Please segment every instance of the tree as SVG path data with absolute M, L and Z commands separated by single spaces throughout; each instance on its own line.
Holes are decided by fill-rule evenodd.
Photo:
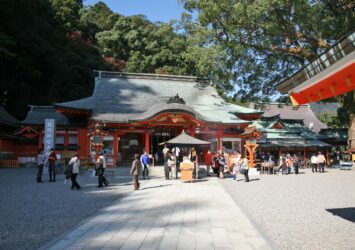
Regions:
M 176 33 L 174 27 L 174 22 L 168 24 L 164 23 L 153 23 L 145 18 L 147 17 L 140 15 L 125 17 L 120 15 L 117 20 L 113 25 L 112 29 L 103 31 L 96 34 L 98 47 L 103 55 L 107 58 L 113 58 L 117 61 L 125 62 L 122 70 L 129 72 L 153 73 L 168 74 L 195 75 L 196 68 L 192 60 L 186 55 L 187 45 L 186 43 L 187 39 L 186 35 Z
M 83 33 L 83 37 L 96 44 L 96 39 L 95 37 L 97 33 L 112 29 L 117 20 L 119 19 L 120 15 L 112 12 L 112 10 L 104 3 L 100 1 L 93 6 L 86 6 L 80 10 L 80 29 Z
M 82 0 L 50 0 L 54 13 L 54 17 L 58 22 L 60 25 L 66 32 L 75 31 L 78 29 L 80 17 L 79 12 L 80 10 L 83 6 Z
M 189 35 L 198 36 L 204 35 L 204 47 L 216 46 L 228 55 L 226 59 L 225 78 L 223 83 L 218 78 L 219 84 L 231 85 L 236 98 L 245 99 L 259 99 L 263 100 L 275 94 L 276 84 L 284 78 L 310 61 L 316 58 L 318 54 L 328 48 L 337 39 L 352 29 L 355 22 L 355 14 L 351 10 L 353 6 L 352 2 L 343 0 L 335 1 L 320 1 L 302 0 L 298 1 L 280 0 L 202 0 L 182 0 L 187 11 L 198 11 L 198 24 L 205 29 L 198 29 L 197 35 L 194 28 Z M 334 8 L 341 3 L 344 8 L 341 15 L 335 15 Z M 345 1 L 351 5 L 346 5 Z
M 90 95 L 93 88 L 93 69 L 102 69 L 106 67 L 96 47 L 81 38 L 80 32 L 67 32 L 65 25 L 56 19 L 55 11 L 48 0 L 35 0 L 31 1 L 13 0 L 4 0 L 0 9 L 0 75 L 0 93 L 6 93 L 8 110 L 22 120 L 27 112 L 27 105 L 48 105 L 58 102 L 81 98 Z
M 355 21 L 355 2 L 350 0 L 302 0 L 296 1 L 282 0 L 182 0 L 187 11 L 198 11 L 198 24 L 204 28 L 202 34 L 199 29 L 197 35 L 192 28 L 192 36 L 200 36 L 205 33 L 205 47 L 214 46 L 220 46 L 228 56 L 225 65 L 225 78 L 215 79 L 224 86 L 232 85 L 231 91 L 235 92 L 234 97 L 243 100 L 256 100 L 266 101 L 275 94 L 277 83 L 317 57 L 322 52 L 329 48 L 336 40 L 353 30 Z M 355 147 L 355 100 L 353 91 L 341 98 L 342 108 L 339 113 L 347 112 L 347 119 L 349 126 L 349 137 L 353 143 L 352 147 Z

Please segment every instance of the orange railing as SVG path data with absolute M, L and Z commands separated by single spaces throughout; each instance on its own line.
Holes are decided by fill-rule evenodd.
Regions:
M 0 160 L 0 168 L 19 168 L 20 164 L 18 160 Z

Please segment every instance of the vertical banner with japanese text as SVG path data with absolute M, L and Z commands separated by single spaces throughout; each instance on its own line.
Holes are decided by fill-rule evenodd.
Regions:
M 45 119 L 45 126 L 44 145 L 44 151 L 45 155 L 49 155 L 50 149 L 55 147 L 55 138 L 56 132 L 55 119 Z

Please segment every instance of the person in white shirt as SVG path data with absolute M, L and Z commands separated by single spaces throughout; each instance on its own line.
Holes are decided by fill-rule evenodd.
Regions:
M 321 153 L 323 152 L 319 152 L 318 155 L 317 159 L 318 169 L 319 167 L 319 172 L 324 172 L 324 168 L 326 161 L 325 156 Z
M 318 158 L 314 153 L 311 158 L 311 166 L 313 174 L 315 172 L 317 172 L 317 162 Z
M 77 181 L 76 182 L 77 175 L 79 172 L 80 162 L 80 158 L 79 160 L 78 154 L 75 154 L 70 160 L 68 164 L 68 165 L 72 165 L 72 172 L 70 176 L 72 184 L 71 189 L 72 190 L 76 189 L 79 190 L 81 188 Z
M 37 157 L 38 168 L 37 177 L 37 183 L 42 183 L 42 178 L 43 168 L 46 164 L 47 162 L 47 158 L 43 152 L 44 151 L 40 151 Z
M 104 174 L 106 167 L 106 160 L 103 153 L 101 152 L 99 157 L 96 162 L 97 166 L 96 168 L 98 177 L 98 181 L 99 183 L 97 187 L 101 188 L 102 186 L 103 188 L 103 183 L 106 186 L 108 186 L 108 181 L 105 177 Z

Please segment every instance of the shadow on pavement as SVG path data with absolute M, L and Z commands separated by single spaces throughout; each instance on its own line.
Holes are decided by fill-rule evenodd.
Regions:
M 139 189 L 140 190 L 144 190 L 148 189 L 159 188 L 167 186 L 171 186 L 173 184 L 163 184 L 165 185 L 161 185 L 155 186 L 147 187 Z
M 355 207 L 349 207 L 345 208 L 341 208 L 327 209 L 325 210 L 331 213 L 335 216 L 338 216 L 344 219 L 352 222 L 355 223 Z

